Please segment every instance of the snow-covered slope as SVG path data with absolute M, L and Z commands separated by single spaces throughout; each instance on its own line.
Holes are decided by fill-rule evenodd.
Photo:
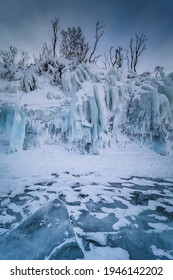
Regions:
M 172 151 L 173 147 L 173 75 L 171 74 L 165 77 L 164 73 L 159 78 L 148 76 L 137 76 L 132 78 L 128 78 L 120 71 L 113 69 L 106 71 L 94 65 L 79 65 L 74 67 L 66 62 L 66 66 L 64 71 L 57 83 L 53 83 L 53 68 L 48 72 L 41 72 L 38 66 L 29 70 L 21 77 L 15 81 L 7 83 L 3 81 L 0 84 L 0 135 L 1 147 L 6 147 L 7 151 L 11 152 L 29 148 L 33 146 L 39 146 L 43 144 L 61 144 L 71 150 L 76 150 L 82 153 L 89 153 L 96 154 L 107 147 L 116 145 L 120 146 L 124 146 L 128 143 L 134 141 L 139 143 L 139 145 L 146 145 L 150 148 L 161 154 L 165 154 Z

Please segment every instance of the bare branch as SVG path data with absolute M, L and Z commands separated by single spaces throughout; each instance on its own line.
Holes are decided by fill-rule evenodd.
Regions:
M 113 46 L 111 46 L 109 50 L 109 56 L 112 67 L 114 67 L 115 63 L 115 61 L 113 61 L 113 53 L 112 55 Z
M 113 48 L 112 46 L 109 50 L 109 56 L 112 67 L 115 67 L 116 64 L 117 69 L 122 67 L 123 63 L 123 62 L 126 58 L 126 56 L 124 56 L 124 52 L 123 48 L 119 46 L 118 48 L 113 49 Z
M 43 44 L 42 52 L 40 56 L 40 59 L 46 59 L 46 60 L 50 58 L 53 54 L 53 51 L 51 46 L 50 45 L 48 46 L 46 42 Z
M 67 59 L 74 59 L 78 63 L 86 62 L 87 58 L 87 54 L 89 49 L 89 45 L 85 40 L 85 38 L 83 34 L 80 26 L 76 27 L 68 27 L 68 31 L 62 30 L 61 35 L 62 33 L 62 39 L 60 47 L 60 54 Z
M 104 52 L 104 57 L 103 64 L 105 69 L 108 70 L 110 68 L 110 64 L 108 55 L 105 53 Z
M 99 23 L 100 25 L 99 20 L 96 24 L 95 37 L 95 41 L 92 52 L 91 53 L 89 57 L 89 62 L 91 63 L 96 62 L 96 60 L 102 55 L 99 55 L 93 58 L 93 56 L 96 51 L 98 43 L 100 39 L 103 35 L 104 32 L 103 29 L 105 26 L 105 25 L 100 26 Z
M 3 51 L 1 49 L 0 56 L 1 58 L 5 64 L 12 64 L 14 63 L 17 56 L 18 51 L 17 51 L 16 47 L 12 46 L 11 47 L 10 45 L 9 50 Z
M 127 49 L 125 49 L 126 57 L 127 62 L 127 66 L 128 72 L 130 69 L 130 65 L 129 54 L 129 50 Z
M 54 17 L 56 18 L 55 19 L 51 21 L 53 29 L 53 37 L 52 41 L 53 51 L 53 55 L 55 58 L 56 54 L 56 50 L 57 40 L 58 36 L 57 35 L 59 28 L 59 18 Z
M 26 66 L 27 62 L 28 61 L 30 57 L 28 52 L 23 50 L 22 50 L 20 59 L 18 63 L 19 67 L 23 67 L 22 68 Z
M 131 55 L 130 69 L 135 72 L 136 72 L 136 67 L 139 61 L 139 57 L 143 52 L 143 51 L 147 49 L 145 43 L 147 39 L 144 33 L 142 33 L 141 36 L 137 36 L 139 35 L 135 34 L 135 41 L 134 43 L 132 38 L 131 37 L 130 44 L 130 57 Z

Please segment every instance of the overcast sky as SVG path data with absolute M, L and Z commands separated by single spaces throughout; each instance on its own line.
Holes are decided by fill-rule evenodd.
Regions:
M 142 57 L 138 70 L 141 71 L 153 70 L 158 65 L 165 67 L 166 72 L 173 72 L 173 0 L 0 0 L 0 49 L 5 49 L 14 44 L 17 48 L 39 53 L 44 42 L 51 43 L 52 32 L 51 27 L 51 20 L 55 17 L 59 17 L 61 29 L 65 29 L 69 26 L 76 26 L 80 25 L 87 40 L 92 41 L 94 38 L 95 25 L 98 20 L 105 25 L 104 34 L 100 41 L 99 53 L 104 53 L 112 46 L 121 46 L 128 48 L 130 38 L 136 33 L 138 34 L 145 33 L 147 38 L 147 49 Z

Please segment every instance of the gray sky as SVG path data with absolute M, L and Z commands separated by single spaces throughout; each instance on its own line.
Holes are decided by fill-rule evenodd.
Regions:
M 9 45 L 14 45 L 20 49 L 38 53 L 41 49 L 44 42 L 51 43 L 52 32 L 50 20 L 59 16 L 61 29 L 65 29 L 69 26 L 76 26 L 80 25 L 87 40 L 91 41 L 94 37 L 95 24 L 98 20 L 105 25 L 105 30 L 104 35 L 100 41 L 99 52 L 104 54 L 112 45 L 116 47 L 120 45 L 125 48 L 128 48 L 130 38 L 136 33 L 140 34 L 144 32 L 147 38 L 147 49 L 141 58 L 141 61 L 138 68 L 139 72 L 142 71 L 153 70 L 158 65 L 165 67 L 166 72 L 173 71 L 173 0 L 0 0 L 0 49 L 6 49 Z

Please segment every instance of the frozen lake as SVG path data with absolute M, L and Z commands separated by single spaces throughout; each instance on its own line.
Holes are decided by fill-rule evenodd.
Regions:
M 124 178 L 121 183 L 109 182 L 106 184 L 99 184 L 93 181 L 90 185 L 79 183 L 82 175 L 66 172 L 66 178 L 74 177 L 75 181 L 70 187 L 60 186 L 61 176 L 57 173 L 52 173 L 49 180 L 39 181 L 33 184 L 24 186 L 24 192 L 14 195 L 10 192 L 4 196 L 1 195 L 0 200 L 1 233 L 0 242 L 0 259 L 54 259 L 71 259 L 82 258 L 97 259 L 101 258 L 124 259 L 128 258 L 133 259 L 173 259 L 173 182 L 168 180 L 155 179 L 138 177 Z M 62 250 L 55 254 L 58 246 L 63 243 L 61 249 L 66 247 L 66 253 L 62 254 Z M 82 174 L 85 179 L 93 174 Z M 58 202 L 62 207 L 56 209 Z M 34 246 L 33 252 L 31 253 L 32 246 Z M 119 247 L 122 251 L 116 251 Z M 55 220 L 59 221 L 56 226 Z M 42 248 L 41 253 L 39 248 Z

